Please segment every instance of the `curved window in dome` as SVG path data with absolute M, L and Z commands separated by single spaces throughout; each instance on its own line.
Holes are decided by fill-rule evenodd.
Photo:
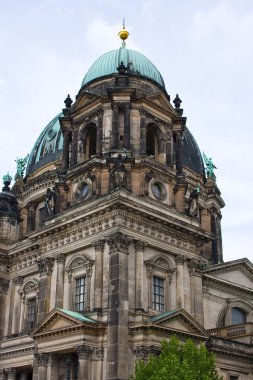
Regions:
M 78 147 L 78 162 L 80 163 L 96 155 L 96 150 L 97 140 L 96 135 L 97 133 L 96 128 L 96 124 L 94 123 L 90 123 L 85 126 L 82 127 L 79 132 Z

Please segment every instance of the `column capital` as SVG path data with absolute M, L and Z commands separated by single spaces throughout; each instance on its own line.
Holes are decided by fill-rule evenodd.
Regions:
M 176 264 L 184 264 L 184 263 L 186 259 L 187 258 L 183 255 L 177 255 L 175 259 Z
M 64 264 L 66 259 L 65 255 L 61 253 L 59 254 L 57 254 L 56 257 L 57 264 L 63 263 Z
M 95 251 L 103 251 L 104 249 L 105 241 L 104 239 L 100 239 L 95 241 L 92 243 L 92 245 L 95 249 Z
M 15 380 L 16 378 L 16 372 L 17 372 L 15 368 L 7 368 L 6 371 L 7 372 L 8 380 Z
M 13 282 L 17 285 L 22 286 L 23 282 L 23 280 L 24 280 L 22 276 L 18 276 L 13 278 Z
M 80 345 L 82 346 L 77 346 L 75 347 L 75 351 L 77 352 L 79 359 L 85 359 L 85 360 L 89 359 L 90 356 L 93 350 L 91 347 L 84 345 Z
M 43 353 L 38 353 L 34 355 L 37 362 L 38 367 L 42 366 L 44 367 L 48 364 L 49 358 L 49 354 Z
M 116 233 L 111 235 L 106 238 L 106 241 L 110 248 L 110 253 L 113 253 L 119 251 L 126 253 L 128 253 L 128 249 L 131 242 L 131 239 L 126 235 L 120 232 L 116 232 Z
M 9 286 L 9 280 L 6 279 L 1 277 L 0 280 L 0 294 L 7 294 L 7 293 Z
M 42 259 L 37 260 L 38 269 L 40 274 L 40 276 L 51 275 L 53 269 L 54 259 L 54 258 L 47 257 Z
M 145 246 L 147 246 L 147 243 L 141 240 L 135 240 L 134 243 L 136 253 L 137 251 L 144 252 Z
M 190 276 L 196 276 L 201 277 L 202 275 L 202 267 L 201 262 L 195 259 L 188 259 L 188 264 L 189 272 Z
M 94 356 L 95 360 L 101 360 L 101 362 L 104 358 L 104 348 L 102 347 L 99 347 L 95 348 L 94 352 Z

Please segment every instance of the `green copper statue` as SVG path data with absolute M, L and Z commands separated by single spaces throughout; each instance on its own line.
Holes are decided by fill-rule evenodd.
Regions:
M 26 165 L 29 157 L 29 154 L 26 154 L 28 155 L 24 158 L 18 158 L 14 161 L 17 163 L 17 172 L 15 177 L 20 177 L 22 178 L 24 174 L 25 168 Z
M 207 157 L 203 151 L 203 155 L 204 161 L 206 165 L 206 167 L 205 168 L 207 177 L 213 177 L 214 175 L 213 169 L 217 169 L 217 167 L 213 164 L 212 159 Z

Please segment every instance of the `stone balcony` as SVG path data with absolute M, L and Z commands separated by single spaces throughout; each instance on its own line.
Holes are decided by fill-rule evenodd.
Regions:
M 211 336 L 228 340 L 235 340 L 240 342 L 245 343 L 251 344 L 253 340 L 253 322 L 249 322 L 247 323 L 239 324 L 231 326 L 227 326 L 208 330 L 208 332 Z

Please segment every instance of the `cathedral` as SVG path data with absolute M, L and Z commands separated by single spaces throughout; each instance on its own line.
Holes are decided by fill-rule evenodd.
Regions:
M 126 380 L 134 373 L 135 362 L 159 354 L 162 341 L 176 335 L 182 342 L 191 337 L 196 344 L 204 343 L 215 355 L 217 370 L 224 380 L 253 380 L 253 264 L 245 258 L 228 262 L 223 262 L 221 223 L 221 210 L 224 206 L 210 157 L 203 159 L 199 148 L 187 125 L 179 95 L 169 98 L 163 78 L 154 64 L 141 53 L 127 48 L 128 31 L 124 28 L 118 33 L 122 41 L 118 49 L 107 52 L 94 62 L 84 77 L 79 91 L 74 100 L 68 95 L 63 108 L 42 131 L 29 155 L 17 161 L 17 172 L 12 185 L 9 173 L 4 176 L 0 204 L 0 380 Z

